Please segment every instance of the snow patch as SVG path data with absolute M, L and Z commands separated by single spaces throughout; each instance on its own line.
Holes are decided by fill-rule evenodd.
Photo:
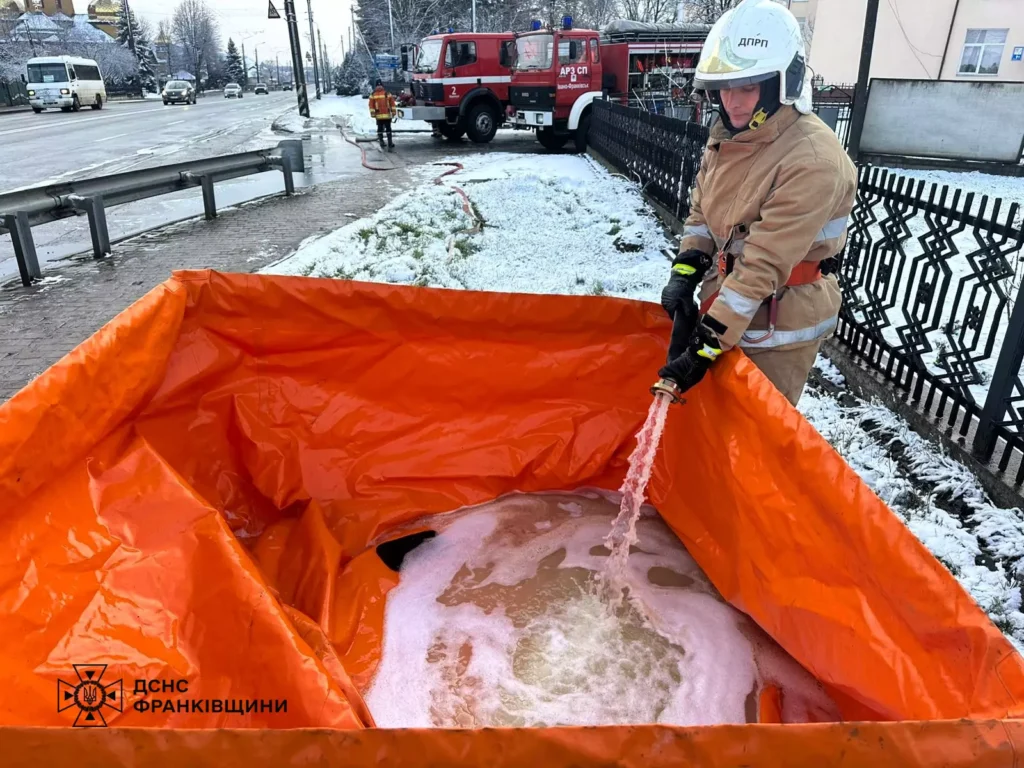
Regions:
M 40 287 L 57 285 L 69 281 L 69 278 L 63 275 L 50 275 L 45 277 L 44 277 L 34 284 L 39 287 Z
M 836 365 L 823 355 L 818 354 L 815 361 L 814 367 L 818 372 L 822 379 L 834 386 L 840 388 L 845 387 L 845 378 Z
M 1020 227 L 1024 213 L 1024 177 L 1014 177 L 976 172 L 962 172 L 938 170 L 915 170 L 892 167 L 891 171 L 897 175 L 941 186 L 948 185 L 951 190 L 960 189 L 967 193 L 974 192 L 977 196 L 986 195 L 991 199 L 1002 199 L 1004 204 L 1001 210 L 1005 212 L 1011 203 L 1017 203 L 1022 207 L 1015 219 L 1016 224 Z
M 614 295 L 658 302 L 668 265 L 660 250 L 670 246 L 658 221 L 646 206 L 635 186 L 582 157 L 560 156 L 546 158 L 542 166 L 535 157 L 497 153 L 458 159 L 465 169 L 444 177 L 438 185 L 431 181 L 399 196 L 370 218 L 354 222 L 330 234 L 303 243 L 293 256 L 267 268 L 267 272 L 444 287 L 535 293 Z M 615 247 L 616 237 L 627 229 L 638 250 L 624 253 Z M 436 177 L 450 169 L 441 163 L 418 173 Z M 470 202 L 470 213 L 453 185 L 463 188 Z M 483 222 L 480 231 L 472 232 L 477 217 Z
M 347 132 L 362 135 L 376 134 L 376 120 L 370 117 L 368 101 L 360 96 L 339 96 L 324 94 L 321 100 L 310 99 L 310 119 L 299 116 L 296 108 L 283 115 L 273 122 L 275 129 L 296 133 L 313 130 L 318 131 L 329 131 L 343 125 Z M 409 131 L 421 131 L 425 129 L 426 124 L 421 122 L 405 121 L 395 119 L 392 128 L 394 132 Z

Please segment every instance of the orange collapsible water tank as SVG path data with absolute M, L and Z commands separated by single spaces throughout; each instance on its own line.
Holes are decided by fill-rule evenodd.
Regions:
M 197 271 L 178 273 L 130 307 L 0 408 L 0 743 L 4 766 L 300 765 L 315 764 L 432 766 L 735 765 L 1011 766 L 1024 739 L 1024 661 L 957 582 L 745 357 L 729 354 L 669 417 L 649 489 L 651 501 L 726 599 L 746 613 L 821 681 L 842 711 L 842 724 L 387 731 L 376 727 L 359 694 L 379 659 L 384 598 L 398 578 L 366 546 L 400 524 L 514 492 L 619 487 L 651 398 L 649 390 L 667 348 L 670 325 L 657 305 L 611 298 L 460 292 L 352 282 Z

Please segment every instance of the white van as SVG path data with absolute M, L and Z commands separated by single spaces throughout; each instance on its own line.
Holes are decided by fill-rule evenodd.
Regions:
M 27 62 L 27 84 L 29 101 L 35 113 L 41 113 L 44 109 L 58 107 L 65 111 L 79 111 L 81 107 L 88 106 L 96 110 L 102 109 L 107 97 L 105 86 L 99 66 L 94 60 L 70 56 L 35 57 Z

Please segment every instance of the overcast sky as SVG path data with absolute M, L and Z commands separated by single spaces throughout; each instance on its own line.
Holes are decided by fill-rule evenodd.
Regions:
M 273 59 L 276 53 L 283 63 L 290 54 L 283 0 L 272 0 L 282 18 L 274 20 L 268 19 L 268 0 L 206 0 L 217 17 L 224 45 L 230 36 L 239 46 L 244 41 L 247 60 L 253 62 L 257 46 L 261 60 Z M 351 24 L 351 0 L 312 0 L 313 16 L 330 59 L 337 60 L 341 52 L 341 36 L 345 34 L 345 46 L 347 52 L 349 28 Z M 155 36 L 160 20 L 170 23 L 177 0 L 130 0 L 130 4 L 136 14 L 144 17 L 150 22 Z M 308 46 L 309 23 L 307 13 L 307 0 L 295 0 L 304 54 Z

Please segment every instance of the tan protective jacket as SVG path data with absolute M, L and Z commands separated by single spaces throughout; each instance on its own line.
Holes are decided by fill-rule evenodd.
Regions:
M 723 247 L 733 258 L 732 272 L 725 276 L 713 265 L 701 289 L 701 302 L 715 299 L 706 312 L 728 328 L 720 337 L 725 349 L 737 346 L 746 349 L 793 348 L 810 344 L 834 332 L 842 296 L 834 274 L 808 284 L 785 287 L 793 269 L 802 261 L 819 262 L 840 253 L 846 242 L 848 219 L 855 201 L 857 172 L 835 135 L 816 115 L 803 115 L 791 106 L 784 106 L 758 129 L 732 136 L 720 121 L 712 130 L 692 196 L 692 210 L 686 221 L 680 250 L 699 249 L 716 257 Z M 778 296 L 776 328 L 769 336 L 769 298 Z

